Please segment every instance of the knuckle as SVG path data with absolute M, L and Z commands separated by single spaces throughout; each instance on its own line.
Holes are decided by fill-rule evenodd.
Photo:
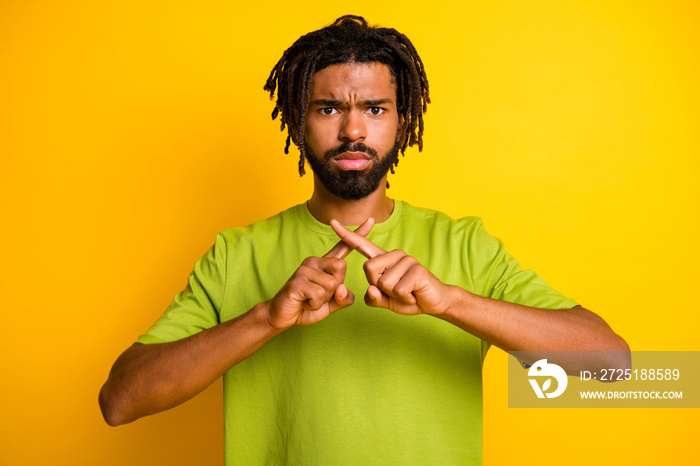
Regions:
M 308 266 L 301 265 L 298 269 L 296 269 L 291 278 L 291 281 L 297 282 L 301 280 L 305 281 L 308 274 L 309 268 Z
M 416 262 L 409 268 L 409 272 L 418 276 L 423 276 L 426 274 L 427 270 L 421 264 Z
M 411 294 L 412 291 L 406 284 L 402 283 L 398 283 L 394 289 L 394 291 L 398 297 L 399 296 L 406 297 Z
M 317 286 L 310 290 L 310 294 L 313 300 L 324 300 L 324 299 L 326 295 L 326 290 L 319 286 Z
M 340 284 L 338 280 L 334 277 L 330 277 L 329 281 L 328 282 L 328 287 L 330 291 L 334 291 L 339 285 Z
M 300 286 L 300 282 L 303 281 L 303 278 L 297 270 L 288 282 L 286 287 L 292 289 L 298 288 Z
M 314 257 L 306 257 L 302 262 L 301 266 L 311 267 L 314 265 L 316 258 Z
M 330 270 L 334 272 L 345 271 L 347 264 L 344 259 L 332 258 L 325 258 L 323 266 L 326 270 Z
M 335 267 L 336 266 L 338 271 L 342 273 L 344 273 L 347 269 L 347 263 L 345 260 L 341 259 L 337 259 L 335 263 Z
M 418 264 L 418 262 L 413 256 L 407 255 L 400 259 L 410 264 Z

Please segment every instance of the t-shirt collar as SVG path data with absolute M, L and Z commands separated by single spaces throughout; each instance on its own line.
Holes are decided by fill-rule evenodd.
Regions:
M 295 210 L 299 218 L 303 224 L 315 233 L 327 236 L 337 236 L 330 225 L 324 224 L 318 221 L 309 211 L 307 203 L 297 205 Z M 389 217 L 383 222 L 375 224 L 370 234 L 376 234 L 391 230 L 398 222 L 402 214 L 403 208 L 403 202 L 395 199 L 393 210 Z M 349 226 L 347 227 L 354 230 L 357 226 Z

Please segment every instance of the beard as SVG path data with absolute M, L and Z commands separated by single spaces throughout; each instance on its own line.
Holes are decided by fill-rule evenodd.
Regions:
M 398 158 L 399 147 L 397 142 L 381 159 L 375 150 L 360 142 L 356 143 L 346 142 L 337 148 L 327 151 L 321 159 L 306 145 L 307 159 L 312 169 L 323 185 L 330 193 L 342 199 L 349 200 L 358 200 L 366 197 L 376 191 L 380 183 Z M 371 166 L 362 170 L 343 170 L 333 169 L 332 158 L 345 152 L 362 152 L 370 156 L 372 161 Z

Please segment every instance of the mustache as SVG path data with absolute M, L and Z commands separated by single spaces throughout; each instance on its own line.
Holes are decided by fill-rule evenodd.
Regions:
M 378 155 L 377 151 L 361 142 L 345 142 L 338 147 L 330 150 L 325 153 L 325 158 L 328 159 L 339 155 L 346 152 L 359 152 L 367 154 L 374 159 L 378 159 Z

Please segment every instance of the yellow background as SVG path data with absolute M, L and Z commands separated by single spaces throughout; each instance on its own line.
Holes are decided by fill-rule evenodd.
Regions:
M 700 7 L 693 1 L 363 1 L 346 4 L 324 2 L 122 1 L 2 1 L 0 5 L 0 196 L 2 219 L 0 367 L 0 464 L 141 465 L 219 464 L 222 460 L 221 382 L 177 409 L 114 429 L 102 423 L 96 396 L 115 358 L 161 314 L 217 231 L 263 218 L 309 198 L 312 179 L 296 175 L 296 156 L 282 154 L 284 137 L 269 117 L 272 106 L 261 87 L 274 63 L 296 38 L 347 13 L 364 14 L 370 22 L 395 27 L 410 37 L 426 62 L 433 102 L 426 117 L 425 151 L 409 150 L 391 180 L 391 196 L 457 216 L 478 215 L 524 266 L 536 270 L 556 288 L 600 314 L 637 350 L 698 350 L 698 236 Z M 505 353 L 492 349 L 485 363 L 485 464 L 687 464 L 696 458 L 698 410 L 508 410 Z

